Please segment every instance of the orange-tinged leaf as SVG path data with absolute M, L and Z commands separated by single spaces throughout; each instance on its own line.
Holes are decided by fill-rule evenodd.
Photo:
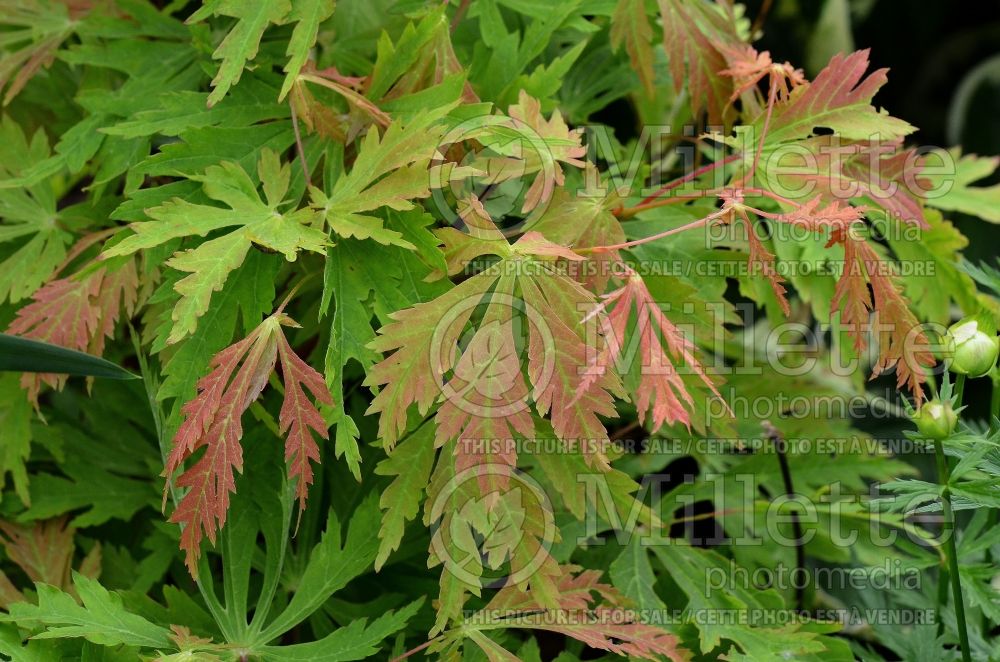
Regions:
M 514 124 L 515 131 L 526 125 L 529 132 L 526 139 L 529 143 L 536 136 L 545 141 L 544 150 L 531 144 L 522 154 L 528 168 L 539 171 L 525 195 L 522 212 L 526 213 L 549 201 L 556 187 L 564 185 L 565 179 L 560 163 L 565 163 L 582 169 L 585 165 L 586 147 L 582 145 L 582 129 L 570 130 L 557 109 L 547 121 L 542 114 L 540 102 L 522 90 L 519 94 L 518 104 L 510 106 L 508 113 Z
M 40 582 L 57 587 L 67 592 L 74 593 L 71 580 L 72 561 L 75 550 L 74 536 L 75 529 L 67 525 L 68 517 L 63 517 L 26 524 L 21 524 L 0 520 L 0 542 L 8 559 L 19 567 L 32 582 Z M 5 609 L 12 603 L 26 600 L 25 596 L 18 590 L 4 573 L 0 570 L 0 608 Z M 94 545 L 79 567 L 79 573 L 95 579 L 100 573 L 101 548 L 99 543 Z
M 605 296 L 604 300 L 591 314 L 601 316 L 599 322 L 605 344 L 590 360 L 585 378 L 579 388 L 579 392 L 586 392 L 592 381 L 609 372 L 615 360 L 631 355 L 631 348 L 625 343 L 629 333 L 629 322 L 634 312 L 635 324 L 633 334 L 639 340 L 640 379 L 634 394 L 640 420 L 652 420 L 653 430 L 679 422 L 690 427 L 690 414 L 694 401 L 684 384 L 674 363 L 682 363 L 705 383 L 712 393 L 721 399 L 721 395 L 706 374 L 694 353 L 694 345 L 663 313 L 638 275 L 631 275 L 621 288 Z
M 931 185 L 922 175 L 923 159 L 914 148 L 903 149 L 901 141 L 842 141 L 838 136 L 817 136 L 797 143 L 809 152 L 809 166 L 799 171 L 791 169 L 765 174 L 773 180 L 769 183 L 777 192 L 793 192 L 799 190 L 814 190 L 822 204 L 837 204 L 853 198 L 864 198 L 896 219 L 925 228 L 929 227 L 925 218 L 923 192 L 930 189 Z
M 919 405 L 923 398 L 922 384 L 926 381 L 925 370 L 935 364 L 928 340 L 919 322 L 909 307 L 886 263 L 865 240 L 854 235 L 849 229 L 835 231 L 830 243 L 842 243 L 845 251 L 844 271 L 837 285 L 832 303 L 832 310 L 842 309 L 842 322 L 855 339 L 855 347 L 860 350 L 868 346 L 864 333 L 869 311 L 873 312 L 871 327 L 878 342 L 879 356 L 873 370 L 873 377 L 893 368 L 897 374 L 897 387 L 909 387 Z
M 195 451 L 205 448 L 202 456 L 177 479 L 177 486 L 188 489 L 169 520 L 185 525 L 181 535 L 181 547 L 186 553 L 186 562 L 192 575 L 196 575 L 201 541 L 205 536 L 214 544 L 217 532 L 225 525 L 231 494 L 235 492 L 235 471 L 242 471 L 242 415 L 261 394 L 280 357 L 285 396 L 279 419 L 281 433 L 286 435 L 286 459 L 290 461 L 290 472 L 298 478 L 297 495 L 303 508 L 312 475 L 310 460 L 319 460 L 318 448 L 311 436 L 311 430 L 328 439 L 328 433 L 321 416 L 306 394 L 305 388 L 320 402 L 332 405 L 332 398 L 321 376 L 295 355 L 284 336 L 281 326 L 295 324 L 281 312 L 268 318 L 245 338 L 219 352 L 211 361 L 211 372 L 198 382 L 198 395 L 183 406 L 184 420 L 177 432 L 164 474 L 170 478 Z
M 732 79 L 717 74 L 726 68 L 728 63 L 721 49 L 741 45 L 742 41 L 737 34 L 732 16 L 728 18 L 716 11 L 716 6 L 703 2 L 685 2 L 681 0 L 658 0 L 663 21 L 663 44 L 666 51 L 675 92 L 679 93 L 686 85 L 689 91 L 692 112 L 696 115 L 707 109 L 709 123 L 715 125 L 728 124 L 733 115 L 732 107 L 727 104 L 733 89 Z
M 451 439 L 457 439 L 456 471 L 460 473 L 480 465 L 499 463 L 513 468 L 517 464 L 512 442 L 515 432 L 530 438 L 534 433 L 534 425 L 529 406 L 529 393 L 515 345 L 512 297 L 514 283 L 512 277 L 503 277 L 498 284 L 484 321 L 455 365 L 454 374 L 445 387 L 445 400 L 435 418 L 437 424 L 436 441 L 439 446 Z M 493 479 L 497 479 L 497 487 L 506 489 L 509 477 L 505 472 L 483 471 L 479 476 L 481 488 L 486 493 Z
M 788 62 L 779 65 L 774 63 L 768 51 L 759 52 L 747 43 L 738 45 L 723 45 L 722 50 L 728 62 L 728 68 L 719 72 L 719 74 L 733 77 L 736 87 L 730 98 L 732 102 L 746 91 L 754 89 L 764 77 L 769 77 L 777 92 L 778 98 L 786 99 L 791 90 L 806 83 L 803 71 L 795 68 Z
M 13 334 L 96 355 L 103 354 L 105 340 L 113 338 L 114 330 L 123 310 L 130 316 L 134 313 L 138 295 L 138 276 L 133 259 L 116 269 L 99 268 L 82 277 L 68 277 L 52 281 L 35 292 L 32 302 L 18 310 L 17 317 L 9 326 L 8 331 Z M 65 383 L 67 375 L 43 374 L 23 374 L 21 384 L 27 390 L 32 401 L 36 402 L 42 382 L 59 390 Z
M 285 395 L 279 416 L 280 432 L 287 435 L 286 441 L 285 458 L 289 465 L 289 474 L 297 479 L 296 491 L 301 509 L 305 507 L 309 487 L 313 481 L 311 461 L 320 462 L 319 449 L 312 434 L 314 432 L 324 439 L 329 439 L 328 429 L 319 411 L 306 394 L 305 388 L 311 393 L 314 399 L 329 406 L 333 406 L 333 400 L 322 375 L 295 354 L 282 333 L 278 335 L 278 351 L 285 391 Z
M 613 51 L 617 52 L 623 44 L 629 56 L 632 68 L 636 71 L 647 97 L 653 98 L 655 81 L 654 68 L 654 56 L 651 44 L 653 33 L 645 8 L 645 0 L 619 0 L 612 15 L 610 37 Z
M 748 258 L 751 275 L 763 274 L 768 280 L 778 302 L 786 316 L 790 314 L 790 307 L 786 295 L 786 289 L 784 285 L 784 279 L 777 271 L 775 259 L 775 255 L 768 250 L 756 233 L 756 227 L 744 209 L 740 214 L 744 224 L 749 247 L 749 254 Z
M 875 136 L 883 140 L 896 140 L 916 130 L 910 124 L 875 108 L 871 102 L 875 94 L 887 81 L 887 69 L 879 69 L 865 76 L 869 63 L 869 50 L 865 49 L 848 55 L 836 54 L 811 83 L 799 86 L 791 92 L 786 101 L 776 104 L 771 115 L 767 137 L 769 143 L 785 142 L 810 137 L 818 126 L 827 128 L 847 139 L 868 140 Z M 759 136 L 766 119 L 762 116 L 754 122 Z
M 366 413 L 380 413 L 379 435 L 390 449 L 406 430 L 408 406 L 417 404 L 419 413 L 425 414 L 440 395 L 445 373 L 455 365 L 457 343 L 478 302 L 496 280 L 496 272 L 487 271 L 470 278 L 436 299 L 392 314 L 392 322 L 383 326 L 369 347 L 378 352 L 393 352 L 369 371 L 364 383 L 369 386 L 382 386 Z
M 566 276 L 553 273 L 533 278 L 524 278 L 520 285 L 526 302 L 540 315 L 542 323 L 531 326 L 528 345 L 528 370 L 538 413 L 543 416 L 549 413 L 555 434 L 567 444 L 577 444 L 588 450 L 588 461 L 603 469 L 610 468 L 604 449 L 609 440 L 607 431 L 599 416 L 614 417 L 616 413 L 613 394 L 622 393 L 618 376 L 609 370 L 596 376 L 581 387 L 588 358 L 588 346 L 583 336 L 584 327 L 579 321 L 588 307 L 592 309 L 595 303 L 593 296 L 577 283 Z
M 681 648 L 677 637 L 660 628 L 639 622 L 630 611 L 614 606 L 621 601 L 620 593 L 610 585 L 600 582 L 600 573 L 595 571 L 581 571 L 577 566 L 560 566 L 561 575 L 556 585 L 560 596 L 559 609 L 552 612 L 530 591 L 524 591 L 515 586 L 504 587 L 482 611 L 472 615 L 464 628 L 475 631 L 477 625 L 484 624 L 490 629 L 501 624 L 506 627 L 548 631 L 562 634 L 582 642 L 589 647 L 635 658 L 657 660 L 663 655 L 677 662 L 690 659 L 689 652 Z M 478 645 L 483 646 L 482 636 L 470 638 Z M 609 604 L 596 604 L 596 596 Z

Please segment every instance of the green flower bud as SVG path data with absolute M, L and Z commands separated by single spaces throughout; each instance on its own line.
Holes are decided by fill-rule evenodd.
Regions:
M 1000 349 L 1000 339 L 995 335 L 984 333 L 980 328 L 979 322 L 973 318 L 967 318 L 951 326 L 946 337 L 947 353 L 951 358 L 949 369 L 955 373 L 967 375 L 971 377 L 981 377 L 990 372 L 997 360 Z
M 937 440 L 943 439 L 949 436 L 955 428 L 958 418 L 950 403 L 935 399 L 924 403 L 913 416 L 913 420 L 922 436 Z

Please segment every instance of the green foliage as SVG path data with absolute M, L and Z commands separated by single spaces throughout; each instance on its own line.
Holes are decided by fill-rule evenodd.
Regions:
M 973 315 L 990 334 L 1000 321 L 1000 269 L 964 260 L 969 227 L 1000 223 L 996 157 L 903 145 L 917 129 L 879 105 L 887 70 L 870 67 L 878 53 L 832 51 L 852 42 L 847 3 L 825 2 L 808 51 L 812 76 L 753 47 L 761 32 L 741 4 L 706 0 L 204 0 L 0 0 L 0 320 L 0 371 L 0 401 L 0 655 L 15 660 L 347 660 L 439 657 L 446 660 L 713 659 L 988 659 L 996 647 L 1000 416 L 997 370 L 967 386 L 944 371 L 954 357 L 941 337 L 950 322 Z M 932 441 L 914 434 L 913 406 L 950 399 L 959 421 Z M 825 586 L 820 572 L 877 573 L 919 584 Z M 928 618 L 893 630 L 885 618 Z

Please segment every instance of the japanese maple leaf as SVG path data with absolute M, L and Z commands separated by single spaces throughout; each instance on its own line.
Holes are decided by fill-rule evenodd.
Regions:
M 523 279 L 521 286 L 525 302 L 536 311 L 548 311 L 543 324 L 530 326 L 528 342 L 528 372 L 538 413 L 543 416 L 549 413 L 556 436 L 572 446 L 581 446 L 587 449 L 586 460 L 604 470 L 611 469 L 604 448 L 609 439 L 606 428 L 599 417 L 615 417 L 614 396 L 623 394 L 619 376 L 610 370 L 587 378 L 584 374 L 589 354 L 585 328 L 581 321 L 582 312 L 593 308 L 596 302 L 592 294 L 567 276 L 552 272 L 542 273 L 536 277 Z
M 772 144 L 802 139 L 811 136 L 817 127 L 826 127 L 847 139 L 867 140 L 877 136 L 884 140 L 895 140 L 911 133 L 916 129 L 906 122 L 877 109 L 871 103 L 873 96 L 887 82 L 886 69 L 879 69 L 865 77 L 869 64 L 869 50 L 865 49 L 848 55 L 836 54 L 811 83 L 798 86 L 789 95 L 786 100 L 775 105 L 771 114 L 767 141 Z M 759 136 L 767 118 L 763 115 L 753 124 Z
M 421 415 L 425 415 L 440 396 L 446 373 L 453 368 L 458 356 L 455 347 L 475 309 L 475 304 L 493 285 L 498 275 L 492 270 L 472 277 L 435 299 L 391 314 L 392 321 L 379 329 L 379 336 L 368 345 L 373 351 L 391 353 L 368 371 L 364 385 L 381 387 L 366 413 L 380 413 L 379 434 L 387 448 L 391 449 L 407 428 L 407 408 L 415 402 Z
M 825 204 L 846 202 L 851 199 L 862 198 L 899 220 L 927 228 L 922 191 L 930 187 L 922 175 L 923 161 L 914 149 L 903 149 L 901 141 L 878 142 L 868 141 L 841 141 L 837 136 L 817 136 L 798 143 L 810 152 L 809 165 L 799 171 L 793 168 L 782 169 L 780 173 L 765 172 L 770 188 L 777 192 L 807 189 Z
M 13 304 L 29 297 L 50 278 L 65 258 L 72 234 L 65 229 L 65 211 L 59 209 L 55 181 L 46 180 L 31 185 L 4 187 L 0 185 L 0 218 L 4 219 L 0 232 L 0 244 L 6 244 L 0 266 L 0 301 L 10 300 Z M 17 179 L 50 161 L 50 153 L 44 129 L 40 129 L 30 136 L 8 115 L 0 119 L 0 180 Z
M 138 277 L 134 260 L 127 260 L 116 269 L 101 267 L 85 270 L 80 275 L 53 280 L 34 293 L 32 302 L 18 310 L 17 317 L 9 326 L 8 331 L 13 334 L 58 345 L 79 351 L 99 355 L 103 352 L 105 340 L 113 338 L 116 324 L 124 310 L 130 317 L 134 312 L 138 296 Z M 43 373 L 27 374 L 22 375 L 22 387 L 28 391 L 30 399 L 36 403 L 41 383 L 60 390 L 64 385 L 68 375 Z
M 416 248 L 398 232 L 385 228 L 382 219 L 367 213 L 385 207 L 397 210 L 408 210 L 414 207 L 413 199 L 429 197 L 432 178 L 428 173 L 429 164 L 436 154 L 444 129 L 438 120 L 448 107 L 418 114 L 405 121 L 393 121 L 381 135 L 373 127 L 363 138 L 358 156 L 350 170 L 339 178 L 329 193 L 316 187 L 310 187 L 311 204 L 315 217 L 320 218 L 340 236 L 374 240 L 384 245 L 394 245 L 410 249 Z
M 202 183 L 205 195 L 227 207 L 192 203 L 177 197 L 145 212 L 153 220 L 130 225 L 135 233 L 105 250 L 104 256 L 126 255 L 157 246 L 178 238 L 203 236 L 225 228 L 226 232 L 186 250 L 178 251 L 166 262 L 167 266 L 187 274 L 173 286 L 180 295 L 172 313 L 173 324 L 168 339 L 169 343 L 177 342 L 195 331 L 199 319 L 208 309 L 213 294 L 223 288 L 230 273 L 242 264 L 254 244 L 282 253 L 288 261 L 294 261 L 302 250 L 324 253 L 329 242 L 326 233 L 308 225 L 315 213 L 308 209 L 280 212 L 290 181 L 290 168 L 271 150 L 263 149 L 258 166 L 258 176 L 262 184 L 264 199 L 258 194 L 257 185 L 239 163 L 227 162 L 206 169 L 204 174 L 192 178 Z
M 830 312 L 841 311 L 841 323 L 855 339 L 855 348 L 860 352 L 868 346 L 865 331 L 873 312 L 872 327 L 878 334 L 880 354 L 872 376 L 896 367 L 898 387 L 907 385 L 919 403 L 923 399 L 922 385 L 926 378 L 924 370 L 935 363 L 925 334 L 890 272 L 889 267 L 869 244 L 856 233 L 855 226 L 862 222 L 864 207 L 853 206 L 836 201 L 823 205 L 823 195 L 818 196 L 786 213 L 774 213 L 743 206 L 739 194 L 729 195 L 727 205 L 742 215 L 749 211 L 772 220 L 798 225 L 817 232 L 829 232 L 828 247 L 838 243 L 844 247 L 844 267 L 835 289 Z
M 301 510 L 305 505 L 309 486 L 313 478 L 311 461 L 319 461 L 319 451 L 312 432 L 327 440 L 328 431 L 319 412 L 306 394 L 306 388 L 317 401 L 332 406 L 333 400 L 321 375 L 298 357 L 288 344 L 281 326 L 297 326 L 290 318 L 279 311 L 268 318 L 246 337 L 218 353 L 211 361 L 211 372 L 198 382 L 198 396 L 183 406 L 184 421 L 177 431 L 164 473 L 169 478 L 199 449 L 205 449 L 200 458 L 177 479 L 177 486 L 188 489 L 169 520 L 185 525 L 181 534 L 181 547 L 186 553 L 186 563 L 192 575 L 196 575 L 201 541 L 205 535 L 214 544 L 217 531 L 225 525 L 231 492 L 235 492 L 234 470 L 242 471 L 242 415 L 261 394 L 276 364 L 280 364 L 285 394 L 279 417 L 280 432 L 286 436 L 285 455 L 291 476 L 297 479 L 296 490 Z
M 652 98 L 654 94 L 655 75 L 654 68 L 654 55 L 651 43 L 653 31 L 646 13 L 644 0 L 619 0 L 611 17 L 610 39 L 613 51 L 617 52 L 623 44 L 629 56 L 632 67 L 638 75 L 647 97 Z
M 748 260 L 752 274 L 762 273 L 768 280 L 776 298 L 786 316 L 790 313 L 783 277 L 777 272 L 775 255 L 768 250 L 757 235 L 755 222 L 751 218 L 751 214 L 776 221 L 800 226 L 815 232 L 842 230 L 861 220 L 865 208 L 842 204 L 838 200 L 821 207 L 823 196 L 818 195 L 806 203 L 798 205 L 789 200 L 781 199 L 784 204 L 794 205 L 794 209 L 786 213 L 767 212 L 744 204 L 742 190 L 723 193 L 724 205 L 722 211 L 729 212 L 723 216 L 726 221 L 739 216 L 745 229 L 749 248 Z
M 71 580 L 73 555 L 75 550 L 74 536 L 76 529 L 67 525 L 68 517 L 64 516 L 54 519 L 34 522 L 29 525 L 0 520 L 0 542 L 8 559 L 22 570 L 32 582 L 38 582 L 57 587 L 75 595 Z M 11 603 L 25 601 L 26 597 L 17 589 L 4 572 L 0 570 L 0 608 L 7 609 Z M 82 561 L 77 572 L 94 579 L 101 573 L 101 546 L 97 542 Z
M 453 375 L 444 389 L 445 399 L 436 416 L 438 445 L 449 439 L 458 439 L 456 465 L 457 472 L 496 462 L 512 467 L 516 466 L 516 454 L 513 447 L 514 431 L 528 438 L 535 433 L 530 409 L 528 388 L 522 372 L 521 361 L 516 351 L 513 329 L 513 309 L 507 300 L 491 304 L 486 314 L 488 319 L 479 328 L 456 364 Z M 506 487 L 509 479 L 507 473 L 486 470 L 481 473 L 480 480 L 484 490 L 497 478 L 499 487 Z M 509 278 L 500 281 L 497 291 L 503 294 L 500 286 L 507 289 L 507 298 L 513 290 L 513 280 Z
M 787 61 L 780 64 L 774 63 L 768 51 L 759 52 L 750 45 L 742 44 L 736 46 L 729 45 L 721 47 L 729 66 L 718 73 L 734 78 L 736 88 L 730 98 L 731 102 L 743 93 L 756 87 L 763 78 L 768 77 L 771 85 L 775 87 L 778 99 L 786 99 L 791 90 L 806 83 L 803 71 L 795 68 Z
M 524 125 L 544 141 L 544 148 L 534 144 L 532 138 L 526 138 L 522 147 L 522 155 L 529 171 L 539 170 L 525 195 L 522 212 L 527 213 L 550 199 L 556 187 L 566 183 L 560 162 L 582 168 L 586 164 L 582 159 L 588 150 L 582 143 L 582 129 L 570 130 L 557 109 L 547 121 L 542 114 L 540 102 L 522 90 L 519 94 L 518 104 L 510 106 L 508 113 L 513 120 L 515 130 Z
M 4 42 L 5 52 L 0 58 L 0 91 L 7 88 L 3 101 L 4 106 L 8 106 L 13 99 L 38 72 L 52 65 L 60 45 L 76 31 L 78 22 L 88 14 L 96 3 L 89 0 L 63 0 L 59 2 L 44 2 L 40 0 L 1 0 L 0 5 L 0 21 L 6 29 Z
M 860 351 L 868 345 L 864 333 L 870 312 L 874 313 L 871 322 L 871 328 L 875 331 L 879 349 L 878 361 L 873 368 L 873 378 L 886 370 L 897 369 L 897 387 L 907 386 L 919 404 L 923 398 L 922 384 L 926 381 L 925 370 L 935 363 L 926 335 L 884 263 L 872 247 L 850 229 L 837 229 L 832 236 L 829 244 L 840 243 L 844 249 L 844 270 L 837 284 L 831 306 L 833 311 L 842 310 L 842 322 L 855 339 L 855 347 Z
M 694 353 L 694 345 L 666 317 L 652 298 L 641 277 L 632 273 L 622 287 L 605 296 L 600 305 L 593 309 L 589 316 L 600 316 L 600 324 L 605 346 L 591 358 L 585 377 L 578 388 L 578 395 L 586 393 L 594 380 L 609 372 L 615 360 L 632 354 L 627 342 L 627 337 L 637 338 L 639 343 L 640 379 L 635 391 L 635 403 L 641 420 L 651 419 L 654 430 L 678 422 L 690 427 L 690 410 L 693 406 L 693 400 L 674 364 L 681 361 L 721 400 L 721 395 L 705 373 Z M 631 329 L 629 323 L 634 311 L 635 324 Z
M 532 590 L 536 599 L 553 609 L 558 605 L 559 597 L 556 581 L 561 572 L 549 549 L 559 536 L 550 505 L 542 492 L 520 481 L 507 487 L 492 485 L 485 492 L 479 481 L 466 478 L 457 472 L 451 454 L 456 442 L 448 442 L 440 456 L 428 486 L 424 512 L 424 524 L 432 528 L 429 568 L 443 564 L 437 620 L 432 632 L 438 632 L 460 617 L 462 605 L 468 592 L 479 596 L 488 579 L 482 576 L 486 568 L 502 569 L 505 583 Z
M 734 27 L 735 21 L 719 12 L 716 7 L 704 2 L 686 2 L 682 0 L 659 0 L 663 26 L 663 44 L 667 54 L 675 93 L 680 93 L 686 84 L 689 91 L 692 111 L 695 115 L 707 109 L 709 123 L 713 125 L 726 125 L 733 115 L 732 110 L 727 103 L 733 89 L 732 79 L 717 74 L 729 65 L 721 50 L 725 46 L 735 47 L 743 44 Z
M 462 642 L 462 638 L 467 637 L 484 650 L 491 659 L 516 659 L 508 651 L 480 631 L 499 627 L 544 630 L 558 633 L 582 642 L 592 648 L 638 659 L 659 660 L 661 655 L 678 662 L 690 659 L 690 654 L 680 647 L 677 637 L 660 628 L 639 622 L 628 611 L 615 606 L 623 599 L 615 588 L 600 581 L 600 572 L 582 571 L 576 566 L 560 566 L 560 576 L 556 584 L 560 598 L 558 609 L 552 611 L 531 592 L 515 586 L 508 586 L 499 591 L 483 610 L 468 617 L 462 627 L 450 632 L 442 644 L 431 648 L 436 651 L 455 650 Z
M 775 297 L 786 316 L 790 314 L 790 307 L 786 294 L 787 290 L 784 285 L 785 279 L 777 272 L 775 255 L 768 250 L 757 235 L 756 226 L 745 208 L 739 208 L 739 215 L 742 220 L 746 233 L 749 249 L 748 261 L 751 267 L 750 271 L 751 275 L 762 274 L 768 279 Z
M 464 231 L 454 227 L 446 227 L 435 230 L 435 234 L 443 244 L 443 251 L 448 269 L 448 275 L 455 275 L 466 269 L 473 260 L 484 255 L 496 255 L 500 257 L 508 257 L 512 254 L 508 240 L 492 219 L 477 196 L 473 194 L 458 202 L 458 216 L 465 225 Z M 437 272 L 434 276 L 442 275 Z
M 764 217 L 783 222 L 801 226 L 816 232 L 828 231 L 832 234 L 839 231 L 843 231 L 862 220 L 865 207 L 861 206 L 853 206 L 836 201 L 823 205 L 823 196 L 819 195 L 789 212 L 776 214 L 754 209 L 754 213 Z
M 536 232 L 527 232 L 513 246 L 500 239 L 480 243 L 492 254 L 502 253 L 505 260 L 462 282 L 436 299 L 393 313 L 391 322 L 380 329 L 378 337 L 369 346 L 372 350 L 390 354 L 368 372 L 365 384 L 381 388 L 368 409 L 368 413 L 380 413 L 379 434 L 390 450 L 407 427 L 407 408 L 415 403 L 420 414 L 424 416 L 437 401 L 451 393 L 466 391 L 471 383 L 494 391 L 493 396 L 498 398 L 496 376 L 503 374 L 510 379 L 511 391 L 502 396 L 520 403 L 521 395 L 508 349 L 513 345 L 502 324 L 471 346 L 482 356 L 489 356 L 495 375 L 485 381 L 473 375 L 487 366 L 472 367 L 467 359 L 453 387 L 448 381 L 462 354 L 458 343 L 478 306 L 490 290 L 509 301 L 500 307 L 530 309 L 529 320 L 530 336 L 539 339 L 539 321 L 562 334 L 558 320 L 547 321 L 544 317 L 551 304 L 530 281 L 536 280 L 554 296 L 549 284 L 559 284 L 574 291 L 576 296 L 593 302 L 593 296 L 566 276 L 555 273 L 551 279 L 546 276 L 504 276 L 505 269 L 513 265 L 527 273 L 546 270 L 556 260 L 583 260 L 567 248 L 549 242 Z M 549 373 L 541 368 L 545 361 L 544 350 L 539 346 L 534 362 L 529 348 L 528 373 L 535 391 L 532 396 L 539 402 L 538 391 L 549 387 L 539 382 Z M 576 387 L 578 363 L 573 363 L 575 355 L 580 361 L 585 351 L 582 339 L 575 338 L 568 362 L 561 364 L 565 379 L 571 381 L 570 395 Z M 442 420 L 448 429 L 460 434 L 466 424 L 482 417 L 468 418 L 448 407 Z M 578 314 L 573 303 L 567 300 L 568 307 L 560 307 L 558 316 L 578 326 Z M 510 410 L 512 429 L 528 430 L 526 420 Z M 557 426 L 557 432 L 566 430 L 570 415 L 562 410 L 553 413 L 568 422 Z M 473 246 L 462 254 L 469 260 L 479 254 L 479 248 Z M 521 297 L 515 299 L 512 285 L 515 281 L 521 290 Z M 492 334 L 504 332 L 502 343 L 495 340 Z M 548 403 L 538 406 L 542 416 L 548 409 Z M 496 419 L 490 425 L 507 425 Z M 587 420 L 597 420 L 592 411 Z

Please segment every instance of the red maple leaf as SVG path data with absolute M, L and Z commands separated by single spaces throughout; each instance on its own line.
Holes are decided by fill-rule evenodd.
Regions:
M 130 317 L 134 312 L 138 296 L 138 276 L 133 259 L 113 271 L 102 267 L 80 277 L 74 276 L 53 280 L 34 293 L 32 302 L 18 310 L 17 317 L 8 328 L 9 333 L 100 356 L 103 352 L 105 340 L 112 338 L 123 308 Z M 20 384 L 28 391 L 30 399 L 36 403 L 42 383 L 61 390 L 67 379 L 65 374 L 25 373 Z
M 899 290 L 887 264 L 865 240 L 853 234 L 850 229 L 837 229 L 828 244 L 841 243 L 845 252 L 843 273 L 837 284 L 831 310 L 842 309 L 842 322 L 855 339 L 855 346 L 859 351 L 868 347 L 864 333 L 870 312 L 874 313 L 870 324 L 878 339 L 879 357 L 873 369 L 873 377 L 893 368 L 897 370 L 897 385 L 900 389 L 905 385 L 911 390 L 918 404 L 923 400 L 922 384 L 926 381 L 925 369 L 935 364 L 927 338 L 919 322 L 909 308 L 907 300 Z
M 310 430 L 327 440 L 328 432 L 319 412 L 306 395 L 304 387 L 320 402 L 333 405 L 332 398 L 321 375 L 298 357 L 287 343 L 280 326 L 295 323 L 280 311 L 268 318 L 245 338 L 219 352 L 210 362 L 211 372 L 198 382 L 198 395 L 183 406 L 184 421 L 177 431 L 164 473 L 169 478 L 198 450 L 204 448 L 202 456 L 177 479 L 177 486 L 188 489 L 170 518 L 172 522 L 184 524 L 180 546 L 186 553 L 186 562 L 192 575 L 196 575 L 201 541 L 205 535 L 214 544 L 217 532 L 225 525 L 231 493 L 235 492 L 234 470 L 242 471 L 242 416 L 262 392 L 280 357 L 285 394 L 279 418 L 281 434 L 286 434 L 285 458 L 290 462 L 290 475 L 297 478 L 297 493 L 301 508 L 305 506 L 308 488 L 313 476 L 310 461 L 319 461 L 319 451 Z
M 470 620 L 474 623 L 493 618 L 511 628 L 520 628 L 556 632 L 580 641 L 592 648 L 641 659 L 659 660 L 661 655 L 678 662 L 691 659 L 689 652 L 679 647 L 678 637 L 660 628 L 640 622 L 633 613 L 617 606 L 624 600 L 613 586 L 600 581 L 600 572 L 589 570 L 581 572 L 578 566 L 567 565 L 558 567 L 561 572 L 556 584 L 559 596 L 559 609 L 552 611 L 530 591 L 511 585 L 499 591 L 480 614 L 474 614 Z M 480 635 L 471 639 L 480 646 L 505 652 L 498 644 Z M 595 595 L 607 604 L 598 604 Z M 507 657 L 498 656 L 491 659 L 512 659 Z
M 679 422 L 689 427 L 693 400 L 676 368 L 677 362 L 686 365 L 718 397 L 722 397 L 704 371 L 694 352 L 694 345 L 663 313 L 638 275 L 631 274 L 624 286 L 605 296 L 603 303 L 590 315 L 600 315 L 600 324 L 605 346 L 593 357 L 577 390 L 578 397 L 587 392 L 596 378 L 609 372 L 614 361 L 627 353 L 626 338 L 633 309 L 635 313 L 634 335 L 638 337 L 641 366 L 641 378 L 635 392 L 635 402 L 641 421 L 651 417 L 653 429 Z

